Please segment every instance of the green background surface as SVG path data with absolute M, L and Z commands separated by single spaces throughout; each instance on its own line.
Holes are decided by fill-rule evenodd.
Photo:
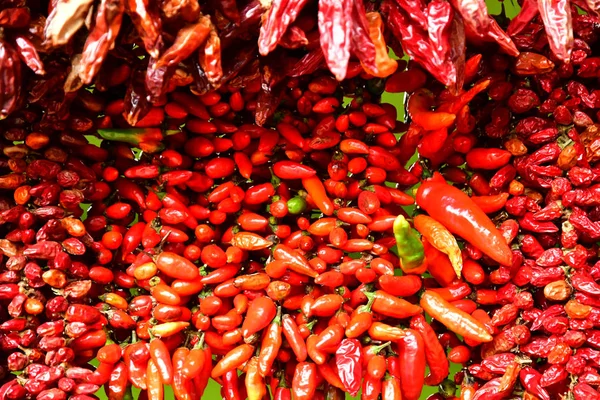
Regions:
M 486 0 L 490 14 L 498 15 L 504 12 L 510 19 L 518 13 L 519 7 L 515 0 L 509 0 L 502 2 L 495 0 Z M 404 109 L 405 95 L 402 93 L 390 94 L 392 93 L 383 93 L 381 102 L 394 104 L 398 111 L 398 117 L 401 121 L 404 117 Z M 221 399 L 220 387 L 215 381 L 211 380 L 202 398 L 204 400 Z M 430 395 L 438 392 L 437 387 L 424 387 L 421 399 L 425 399 Z M 168 386 L 165 391 L 165 399 L 170 400 L 174 399 L 172 391 Z M 456 364 L 451 364 L 451 376 L 455 373 L 460 370 L 461 366 Z M 103 400 L 107 400 L 102 388 L 97 395 Z M 360 399 L 360 394 L 356 397 L 347 396 L 347 399 Z M 134 392 L 134 398 L 138 398 L 139 389 Z

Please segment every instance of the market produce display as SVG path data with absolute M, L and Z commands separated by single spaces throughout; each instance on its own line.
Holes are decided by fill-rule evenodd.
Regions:
M 429 400 L 600 399 L 600 122 L 599 2 L 592 0 L 523 0 L 517 16 L 490 15 L 483 0 L 244 0 L 158 0 L 54 0 L 48 4 L 24 0 L 5 0 L 0 7 L 0 135 L 0 400 L 164 399 L 167 387 L 177 399 L 334 400 L 356 395 L 365 400 L 419 400 L 425 387 L 437 388 Z M 406 93 L 405 111 L 381 100 L 384 93 Z M 220 396 L 205 392 L 210 380 L 221 386 Z

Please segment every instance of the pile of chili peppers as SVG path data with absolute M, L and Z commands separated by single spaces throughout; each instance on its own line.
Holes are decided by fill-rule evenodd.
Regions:
M 1 128 L 0 193 L 0 399 L 92 400 L 102 389 L 110 400 L 163 398 L 168 385 L 178 400 L 201 399 L 211 378 L 220 385 L 223 399 L 342 399 L 348 394 L 367 400 L 420 400 L 425 386 L 438 387 L 430 399 L 598 399 L 600 383 L 600 163 L 599 20 L 595 1 L 523 1 L 521 12 L 511 21 L 490 16 L 483 1 L 445 1 L 275 0 L 271 2 L 100 0 L 60 0 L 46 4 L 9 0 L 0 9 Z M 407 93 L 406 117 L 381 99 L 383 93 Z M 389 57 L 388 47 L 411 58 L 410 62 Z M 451 362 L 463 368 L 451 376 Z

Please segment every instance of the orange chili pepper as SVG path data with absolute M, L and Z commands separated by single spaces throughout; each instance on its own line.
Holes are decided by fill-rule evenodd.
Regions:
M 389 57 L 388 47 L 386 45 L 383 33 L 383 24 L 381 16 L 378 12 L 370 12 L 365 15 L 369 24 L 369 35 L 373 43 L 374 43 L 376 52 L 375 57 L 376 70 L 372 70 L 363 64 L 365 71 L 374 76 L 380 78 L 386 78 L 395 72 L 398 67 L 398 63 Z
M 429 291 L 425 291 L 421 298 L 420 303 L 424 310 L 433 318 L 439 321 L 451 331 L 466 338 L 482 342 L 491 342 L 493 338 L 482 323 L 478 321 L 470 315 L 460 310 L 442 298 L 439 294 Z
M 265 239 L 260 235 L 250 232 L 240 232 L 235 234 L 232 238 L 230 243 L 234 246 L 244 250 L 251 251 L 259 250 L 267 248 L 273 245 L 273 242 Z
M 414 219 L 414 223 L 415 229 L 425 237 L 429 243 L 442 252 L 448 255 L 452 264 L 452 266 L 458 278 L 460 279 L 463 265 L 461 250 L 454 236 L 441 224 L 432 218 L 425 215 L 417 215 Z
M 211 375 L 213 379 L 217 378 L 221 376 L 227 372 L 235 369 L 241 366 L 251 358 L 254 352 L 254 346 L 245 343 L 238 346 L 230 351 L 222 358 L 219 361 L 212 370 Z
M 333 214 L 334 208 L 333 204 L 331 200 L 328 196 L 324 186 L 320 178 L 316 176 L 308 178 L 302 179 L 302 184 L 304 188 L 308 193 L 312 199 L 315 204 L 323 214 L 329 216 Z

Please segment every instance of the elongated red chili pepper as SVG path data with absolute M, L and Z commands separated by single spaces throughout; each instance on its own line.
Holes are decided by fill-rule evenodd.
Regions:
M 406 318 L 411 316 L 419 314 L 423 311 L 421 307 L 412 304 L 405 300 L 393 296 L 381 290 L 379 290 L 372 294 L 367 294 L 367 296 L 375 296 L 372 308 L 374 311 L 387 316 L 400 319 Z
M 271 323 L 264 334 L 258 359 L 258 371 L 261 376 L 266 377 L 271 371 L 274 361 L 275 361 L 282 343 L 282 332 L 281 311 L 280 307 L 276 316 Z
M 499 193 L 501 194 L 486 196 L 471 196 L 471 198 L 478 207 L 487 214 L 492 214 L 497 212 L 503 209 L 508 199 L 509 195 L 508 193 Z
M 344 391 L 345 387 L 341 380 L 337 371 L 332 366 L 335 362 L 335 358 L 332 358 L 329 363 L 317 364 L 317 369 L 320 375 L 331 385 Z
M 239 392 L 239 387 L 238 370 L 232 370 L 222 375 L 222 393 L 223 397 L 227 400 L 241 400 L 241 396 Z
M 188 379 L 193 379 L 199 376 L 203 369 L 205 363 L 210 361 L 205 359 L 205 352 L 203 346 L 203 338 L 201 338 L 199 342 L 195 345 L 193 349 L 189 351 L 181 367 L 181 372 L 182 376 Z
M 307 356 L 307 350 L 306 345 L 297 325 L 293 318 L 287 314 L 282 317 L 282 330 L 287 342 L 290 346 L 295 355 L 298 362 L 306 361 Z
M 199 272 L 197 267 L 187 259 L 177 254 L 170 252 L 163 252 L 156 258 L 155 263 L 160 271 L 173 278 L 191 281 L 199 277 Z
M 154 362 L 155 366 L 158 368 L 161 380 L 165 384 L 171 384 L 173 377 L 173 367 L 172 365 L 169 351 L 164 342 L 160 339 L 155 339 L 150 342 L 149 350 L 151 358 Z
M 410 400 L 418 400 L 422 391 L 424 383 L 426 359 L 425 352 L 425 345 L 422 336 L 415 330 L 409 329 L 405 331 L 405 336 L 399 342 L 399 354 L 401 370 L 401 374 L 400 378 L 401 386 L 402 398 Z
M 308 0 L 278 0 L 271 5 L 265 20 L 262 24 L 258 41 L 260 54 L 264 56 L 274 50 L 290 24 L 293 23 Z
M 415 91 L 409 98 L 408 108 L 412 121 L 427 131 L 433 131 L 449 127 L 455 122 L 456 115 L 445 112 L 434 112 L 430 110 L 430 108 L 433 102 L 433 94 L 424 89 Z
M 490 148 L 476 148 L 469 151 L 466 156 L 467 165 L 474 169 L 485 169 L 496 170 L 508 164 L 512 156 L 512 154 L 506 150 Z
M 316 175 L 316 170 L 310 167 L 303 164 L 292 161 L 286 161 L 279 161 L 273 164 L 273 171 L 275 175 L 281 179 L 304 179 L 309 178 Z
M 242 365 L 252 357 L 254 350 L 254 346 L 247 344 L 241 344 L 226 354 L 215 366 L 212 370 L 211 375 L 213 378 L 217 378 L 227 372 L 235 369 Z
M 429 369 L 429 373 L 425 378 L 425 384 L 432 386 L 440 384 L 449 375 L 449 364 L 446 357 L 446 353 L 439 341 L 436 333 L 422 315 L 418 315 L 411 318 L 410 327 L 419 333 L 423 339 L 425 351 L 425 356 Z
M 564 62 L 570 61 L 574 41 L 573 36 L 573 31 L 571 13 L 571 9 L 568 2 L 564 1 L 551 1 L 543 0 L 538 2 L 538 8 L 543 21 L 551 50 L 555 54 L 557 58 Z
M 107 387 L 107 396 L 109 400 L 123 400 L 125 397 L 128 384 L 128 376 L 126 364 L 123 361 L 115 365 L 110 377 Z
M 493 259 L 503 265 L 508 266 L 512 265 L 512 254 L 505 240 L 489 218 L 465 193 L 445 183 L 431 180 L 422 183 L 417 192 L 417 204 L 427 211 L 429 215 L 444 225 L 451 231 L 459 235 L 478 248 Z
M 115 181 L 115 187 L 121 197 L 128 200 L 134 201 L 143 210 L 146 208 L 144 192 L 138 185 L 131 181 L 123 178 L 120 178 Z
M 184 347 L 180 347 L 175 350 L 172 358 L 173 370 L 174 370 L 172 387 L 176 398 L 179 400 L 192 400 L 194 394 L 195 396 L 195 389 L 192 381 L 184 376 L 182 372 L 182 368 L 189 354 L 190 350 Z

